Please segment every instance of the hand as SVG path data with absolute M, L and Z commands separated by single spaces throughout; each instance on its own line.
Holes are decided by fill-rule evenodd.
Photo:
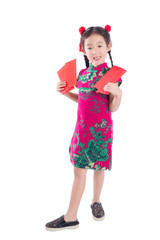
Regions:
M 120 90 L 117 83 L 108 83 L 108 84 L 104 86 L 103 90 L 106 91 L 107 91 L 114 95 L 114 96 L 118 96 L 120 92 Z
M 56 90 L 61 93 L 61 91 L 63 91 L 67 85 L 67 83 L 62 81 L 60 81 L 57 83 Z

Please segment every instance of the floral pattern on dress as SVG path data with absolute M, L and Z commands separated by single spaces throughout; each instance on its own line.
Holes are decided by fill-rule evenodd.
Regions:
M 111 113 L 108 106 L 108 97 L 107 95 L 96 92 L 97 89 L 94 86 L 95 84 L 109 69 L 106 63 L 104 63 L 96 67 L 94 67 L 90 64 L 89 68 L 81 70 L 77 79 L 77 88 L 79 89 L 78 102 L 77 116 L 77 120 L 74 132 L 71 141 L 69 149 L 70 157 L 71 162 L 75 167 L 87 169 L 100 170 L 111 170 L 112 164 L 112 153 L 113 131 L 113 125 Z

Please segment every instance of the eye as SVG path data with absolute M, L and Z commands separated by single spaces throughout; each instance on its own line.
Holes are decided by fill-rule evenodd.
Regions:
M 101 45 L 98 46 L 99 48 L 103 46 Z
M 93 48 L 89 47 L 88 46 L 88 50 L 91 50 Z

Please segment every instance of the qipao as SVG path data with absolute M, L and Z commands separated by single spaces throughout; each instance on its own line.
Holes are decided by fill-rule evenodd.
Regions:
M 109 70 L 106 62 L 95 67 L 91 63 L 88 68 L 81 70 L 79 74 L 77 79 L 77 83 L 76 87 L 79 89 L 78 100 L 77 119 L 76 124 L 69 148 L 70 160 L 75 167 L 80 168 L 98 170 L 111 170 L 112 164 L 112 153 L 113 131 L 113 123 L 111 113 L 108 106 L 108 95 L 102 94 L 95 91 L 97 90 L 94 86 L 97 81 Z M 118 81 L 119 82 L 123 81 L 120 78 Z

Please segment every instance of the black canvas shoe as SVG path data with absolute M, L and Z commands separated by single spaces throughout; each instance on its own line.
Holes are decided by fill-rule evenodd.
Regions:
M 105 216 L 105 212 L 104 211 L 101 203 L 96 202 L 92 204 L 91 207 L 94 220 L 99 221 L 104 220 Z
M 79 223 L 78 220 L 69 222 L 66 222 L 64 219 L 64 215 L 59 218 L 53 221 L 46 224 L 45 226 L 46 230 L 51 231 L 56 231 L 66 229 L 75 229 L 79 227 Z

